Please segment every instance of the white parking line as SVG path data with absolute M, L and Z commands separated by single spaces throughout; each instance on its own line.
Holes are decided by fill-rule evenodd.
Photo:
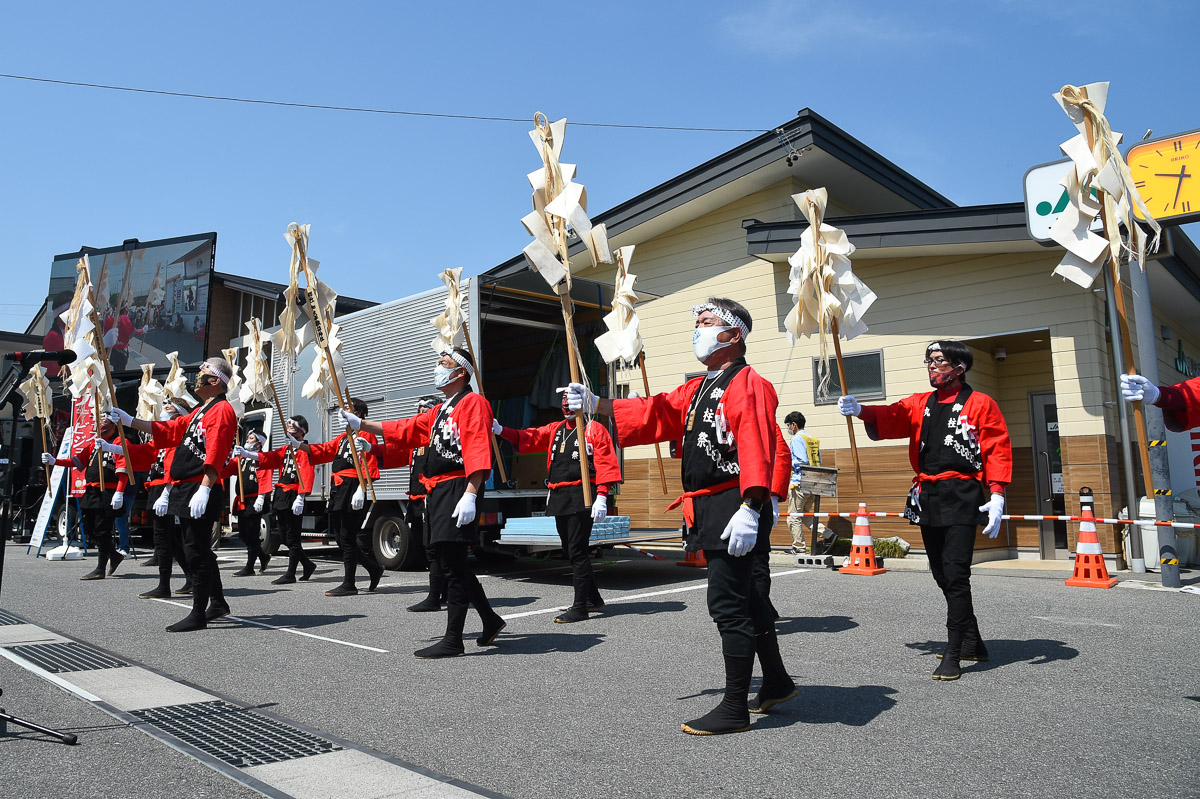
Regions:
M 380 653 L 388 653 L 388 650 L 378 648 L 337 639 L 308 633 L 293 629 L 264 623 L 230 615 L 225 618 L 235 621 L 319 640 Z M 154 601 L 187 609 L 191 609 L 191 605 L 163 599 L 152 599 Z
M 635 600 L 650 597 L 703 589 L 707 587 L 707 580 L 691 584 L 685 586 L 638 594 L 618 597 L 606 600 L 606 605 Z M 568 609 L 569 605 L 551 608 L 529 611 L 501 616 L 506 620 L 530 616 L 556 613 Z M 778 572 L 771 573 L 772 578 L 812 571 L 809 569 L 795 569 Z

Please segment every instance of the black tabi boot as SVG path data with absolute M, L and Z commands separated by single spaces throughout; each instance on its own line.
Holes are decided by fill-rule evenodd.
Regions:
M 795 698 L 798 694 L 795 684 L 786 670 L 779 650 L 777 633 L 773 631 L 756 637 L 756 650 L 763 673 L 762 687 L 754 699 L 749 704 L 749 713 L 762 714 L 772 707 Z
M 193 592 L 193 605 L 190 613 L 180 621 L 166 627 L 166 632 L 187 632 L 206 628 L 208 620 L 206 614 L 209 598 L 207 593 Z
M 468 610 L 468 606 L 450 606 L 448 610 L 446 633 L 438 643 L 414 652 L 414 656 L 419 659 L 438 659 L 461 656 L 465 654 L 462 635 Z
M 97 565 L 94 570 L 84 575 L 80 579 L 85 581 L 90 580 L 95 580 L 104 579 L 106 575 L 106 571 L 109 559 L 109 554 L 104 551 L 99 551 L 97 557 Z
M 265 552 L 261 552 L 258 556 L 259 564 L 260 564 L 259 573 L 264 573 L 271 559 L 271 556 Z
M 193 584 L 190 575 L 185 575 L 185 583 L 174 592 L 178 595 L 191 595 L 193 591 Z
M 719 705 L 703 716 L 680 725 L 683 731 L 693 735 L 716 735 L 746 731 L 750 729 L 750 722 L 747 702 L 754 661 L 754 657 L 740 657 L 725 655 L 726 684 L 724 697 Z
M 961 676 L 960 660 L 964 636 L 964 630 L 948 630 L 948 644 L 940 662 L 932 675 L 933 680 L 949 681 L 956 680 Z
M 243 568 L 232 573 L 232 576 L 244 577 L 247 576 L 253 576 L 255 572 L 254 567 L 255 562 L 258 558 L 258 554 L 254 552 L 248 552 L 247 562 Z
M 158 559 L 157 554 L 153 554 L 146 560 L 141 564 L 145 567 L 149 567 L 153 568 L 158 566 Z
M 315 562 L 305 556 L 302 556 L 303 570 L 299 580 L 301 581 L 305 581 L 309 580 L 316 568 Z
M 960 661 L 988 662 L 990 656 L 980 634 L 977 619 L 973 619 L 970 627 L 964 635 L 960 657 Z M 944 658 L 944 654 L 938 654 L 938 659 Z
M 284 574 L 272 581 L 272 584 L 290 584 L 296 582 L 296 571 L 299 564 L 299 556 L 296 552 L 289 550 L 288 563 L 287 569 Z
M 481 584 L 477 578 L 472 577 L 473 583 L 470 592 L 470 602 L 479 614 L 483 624 L 483 630 L 477 641 L 478 646 L 487 646 L 493 644 L 499 634 L 507 625 L 506 621 L 494 611 Z
M 372 571 L 368 568 L 369 584 L 366 590 L 369 592 L 374 592 L 377 588 L 385 572 L 384 568 L 375 564 L 377 567 L 377 571 Z
M 126 558 L 119 551 L 115 551 L 110 555 L 107 570 L 108 575 L 113 575 L 120 563 Z
M 171 570 L 169 562 L 165 569 L 160 566 L 159 571 L 159 582 L 156 587 L 140 594 L 139 598 L 147 599 L 164 598 L 169 598 L 172 594 L 170 587 L 170 582 Z
M 352 596 L 358 594 L 358 590 L 355 583 L 356 577 L 356 565 L 352 562 L 348 564 L 344 564 L 344 573 L 343 582 L 338 586 L 326 592 L 325 596 L 336 597 Z
M 574 601 L 571 607 L 563 613 L 555 617 L 553 621 L 560 624 L 573 623 L 584 621 L 588 619 L 587 604 L 587 597 L 590 584 L 576 586 L 574 594 Z

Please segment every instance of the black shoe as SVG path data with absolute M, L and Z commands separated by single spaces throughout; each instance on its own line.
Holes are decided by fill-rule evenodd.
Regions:
M 959 679 L 961 675 L 960 663 L 958 658 L 946 657 L 941 660 L 931 677 L 935 680 L 950 681 Z
M 588 600 L 586 604 L 586 611 L 599 611 L 605 607 L 605 602 L 601 599 L 597 599 L 593 600 Z
M 493 644 L 497 636 L 507 625 L 506 621 L 497 615 L 494 621 L 485 625 L 482 633 L 477 641 L 477 646 L 487 646 Z
M 589 618 L 587 611 L 571 608 L 553 619 L 553 622 L 563 624 L 585 621 Z
M 264 573 L 271 559 L 270 555 L 264 553 L 259 555 L 259 564 L 260 562 L 259 574 Z
M 108 565 L 108 575 L 112 575 L 120 564 L 125 558 L 119 551 L 113 553 L 110 557 Z
M 697 719 L 683 723 L 680 728 L 685 732 L 692 735 L 718 735 L 748 731 L 750 727 L 749 715 L 746 707 L 733 707 L 723 700 L 718 706 L 708 713 Z
M 100 580 L 105 578 L 105 573 L 102 567 L 98 566 L 97 568 L 81 577 L 80 579 L 84 581 L 95 580 Z
M 212 621 L 230 615 L 231 610 L 227 603 L 211 603 L 205 614 L 206 621 Z
M 184 584 L 174 592 L 178 595 L 191 595 L 193 592 L 193 586 L 190 578 L 186 578 Z
M 161 585 L 138 595 L 138 598 L 145 599 L 151 599 L 170 598 L 172 594 L 169 588 Z
M 158 563 L 157 556 L 153 555 L 141 564 L 146 567 L 157 567 Z
M 456 643 L 447 641 L 443 639 L 436 644 L 416 651 L 413 655 L 419 659 L 439 659 L 462 656 L 466 653 L 461 642 Z
M 296 583 L 296 578 L 294 574 L 285 573 L 271 582 L 274 584 L 281 585 L 288 584 Z
M 359 593 L 357 588 L 352 585 L 350 586 L 340 585 L 326 592 L 325 595 L 329 597 L 338 597 L 353 596 Z
M 310 561 L 304 564 L 302 575 L 298 580 L 304 581 L 308 580 L 316 569 L 316 565 L 315 562 Z
M 365 589 L 369 592 L 374 592 L 377 588 L 384 574 L 385 570 L 382 568 L 375 574 L 370 576 L 369 588 Z
M 988 662 L 990 657 L 985 645 L 982 641 L 968 640 L 964 640 L 961 653 L 959 657 L 960 661 Z M 937 655 L 938 659 L 944 659 L 944 652 Z
M 764 686 L 759 692 L 754 699 L 749 702 L 748 712 L 752 714 L 762 714 L 776 705 L 784 703 L 799 695 L 794 683 L 790 682 L 786 686 L 768 687 Z
M 255 573 L 252 567 L 247 566 L 237 571 L 232 573 L 231 576 L 244 577 L 253 576 Z
M 410 612 L 437 612 L 443 609 L 441 604 L 428 597 L 417 604 L 411 605 L 406 609 Z
M 197 614 L 194 611 L 180 621 L 166 627 L 166 632 L 184 632 L 205 629 L 207 625 L 207 621 L 204 616 Z

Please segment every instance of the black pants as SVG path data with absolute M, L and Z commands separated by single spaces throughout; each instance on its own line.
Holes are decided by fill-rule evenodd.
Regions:
M 261 522 L 262 514 L 251 510 L 244 510 L 237 513 L 238 519 L 239 537 L 246 547 L 247 553 L 247 568 L 252 568 L 262 551 L 261 532 Z
M 383 570 L 374 557 L 370 532 L 361 528 L 366 512 L 366 508 L 358 510 L 347 509 L 330 511 L 330 521 L 336 532 L 337 540 L 343 554 L 344 575 L 343 586 L 350 587 L 355 585 L 357 565 L 361 565 L 372 578 Z
M 770 598 L 771 583 L 770 566 L 770 548 L 756 548 L 747 557 L 753 558 L 752 571 L 754 588 L 766 605 L 773 621 L 778 614 Z M 761 634 L 768 631 L 759 629 L 756 624 L 756 634 Z
M 435 549 L 446 581 L 448 598 L 446 638 L 460 643 L 469 605 L 474 605 L 485 625 L 496 622 L 498 616 L 492 608 L 483 588 L 468 562 L 468 544 L 461 542 L 436 542 Z
M 186 561 L 181 533 L 175 516 L 168 514 L 160 516 L 154 514 L 152 523 L 154 552 L 158 565 L 160 584 L 164 587 L 169 586 L 174 561 L 178 563 L 182 572 L 190 578 L 190 568 Z
M 973 608 L 970 581 L 970 572 L 977 525 L 954 525 L 943 527 L 920 526 L 932 574 L 936 583 L 942 591 L 947 603 L 947 629 L 966 632 L 977 624 Z
M 302 547 L 302 536 L 303 514 L 293 514 L 290 509 L 277 511 L 277 520 L 289 551 L 289 561 L 287 569 L 287 574 L 294 577 L 298 564 L 303 563 L 307 569 L 313 562 L 305 553 Z
M 110 509 L 95 509 L 81 508 L 81 519 L 86 541 L 96 548 L 101 564 L 106 564 L 116 550 L 113 538 L 114 526 L 114 518 Z
M 211 548 L 214 522 L 210 520 L 186 518 L 182 520 L 183 526 L 183 547 L 193 582 L 193 614 L 204 615 L 210 601 L 217 605 L 226 605 L 216 557 Z
M 556 526 L 564 550 L 572 566 L 574 596 L 572 610 L 585 611 L 589 599 L 594 601 L 599 598 L 599 592 L 595 585 L 589 550 L 589 544 L 593 521 L 589 511 L 582 511 L 577 513 L 555 516 Z
M 739 557 L 730 556 L 726 549 L 705 549 L 704 553 L 708 563 L 708 609 L 721 637 L 723 655 L 737 657 L 753 657 L 756 653 L 756 636 L 774 630 L 774 615 L 754 581 L 754 553 Z

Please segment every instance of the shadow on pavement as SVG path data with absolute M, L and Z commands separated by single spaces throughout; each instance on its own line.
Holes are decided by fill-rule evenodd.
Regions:
M 1043 665 L 1055 661 L 1075 659 L 1080 652 L 1062 641 L 1050 639 L 1029 639 L 1025 640 L 1003 639 L 984 639 L 990 659 L 986 662 L 965 661 L 963 665 L 977 671 L 981 671 L 1021 662 L 1027 662 L 1031 665 Z M 940 654 L 945 648 L 947 643 L 940 641 L 906 643 L 906 647 L 931 655 Z
M 836 633 L 843 632 L 859 627 L 858 623 L 848 616 L 828 616 L 824 617 L 794 617 L 777 620 L 775 624 L 777 634 L 781 636 L 797 633 Z
M 482 654 L 495 655 L 540 655 L 554 652 L 577 653 L 586 651 L 603 642 L 607 636 L 602 634 L 578 632 L 579 633 L 527 633 L 506 635 L 502 633 L 496 641 L 496 645 L 484 648 Z M 468 641 L 468 648 L 473 643 Z
M 664 601 L 610 602 L 601 610 L 593 612 L 592 616 L 600 616 L 611 617 L 627 615 L 650 615 L 667 612 L 679 612 L 687 609 L 686 603 L 676 600 Z
M 281 627 L 300 629 L 308 629 L 336 624 L 353 619 L 367 618 L 366 614 L 316 615 L 239 615 L 235 613 L 240 619 Z
M 282 592 L 286 589 L 259 589 L 247 587 L 229 587 L 226 583 L 223 587 L 223 591 L 226 597 L 245 597 L 263 595 L 269 595 Z
M 898 693 L 898 689 L 879 685 L 867 685 L 854 687 L 797 685 L 798 697 L 769 711 L 755 726 L 769 727 L 782 726 L 795 723 L 816 724 L 843 724 L 849 726 L 865 726 L 898 702 L 893 696 Z
M 538 597 L 488 597 L 489 600 L 493 607 L 518 607 L 532 604 L 538 601 Z

